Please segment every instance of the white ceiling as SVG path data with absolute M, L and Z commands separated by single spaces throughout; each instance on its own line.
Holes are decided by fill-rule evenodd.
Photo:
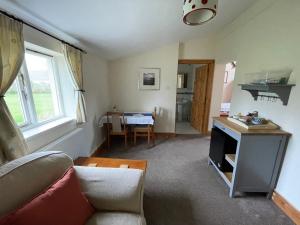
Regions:
M 182 23 L 182 8 L 183 0 L 75 0 L 5 0 L 0 0 L 14 6 L 15 11 L 20 17 L 20 10 L 28 16 L 35 19 L 32 23 L 43 28 L 47 27 L 51 27 L 56 30 L 66 34 L 73 37 L 83 43 L 86 48 L 108 59 L 113 59 L 154 48 L 167 44 L 211 35 L 222 28 L 233 20 L 252 4 L 257 0 L 219 0 L 219 10 L 217 16 L 213 20 L 206 24 L 201 26 L 188 26 Z

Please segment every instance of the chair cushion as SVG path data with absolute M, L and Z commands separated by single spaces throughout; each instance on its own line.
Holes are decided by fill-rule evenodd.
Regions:
M 72 159 L 62 152 L 41 152 L 28 155 L 10 162 L 0 167 L 0 218 L 23 205 L 32 199 L 50 186 L 66 172 L 73 164 Z
M 65 175 L 44 192 L 35 198 L 27 204 L 13 213 L 0 220 L 0 225 L 55 225 L 84 225 L 85 223 L 94 212 L 94 210 L 85 197 L 81 192 L 79 182 L 74 169 L 70 168 Z
M 117 212 L 98 212 L 100 213 L 96 213 L 87 221 L 86 225 L 146 225 L 145 218 L 138 214 L 129 213 Z

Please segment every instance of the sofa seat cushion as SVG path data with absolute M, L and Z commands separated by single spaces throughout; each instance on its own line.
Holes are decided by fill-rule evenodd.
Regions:
M 87 222 L 86 225 L 146 225 L 145 219 L 139 214 L 130 213 L 118 212 L 97 212 L 99 213 L 95 213 Z
M 25 205 L 9 215 L 1 219 L 0 220 L 0 225 L 65 225 L 84 225 L 94 212 L 95 211 L 81 191 L 80 188 L 79 182 L 73 167 L 71 167 L 62 178 L 57 181 L 44 192 Z

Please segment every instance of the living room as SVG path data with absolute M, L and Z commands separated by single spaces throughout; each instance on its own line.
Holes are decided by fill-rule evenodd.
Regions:
M 116 184 L 115 179 L 120 179 L 119 186 L 104 187 L 108 197 L 87 196 L 89 202 L 98 214 L 117 211 L 125 212 L 92 220 L 88 224 L 285 224 L 300 224 L 300 207 L 298 170 L 299 124 L 297 113 L 300 106 L 297 98 L 299 94 L 298 79 L 300 51 L 299 46 L 300 1 L 294 0 L 283 1 L 275 0 L 217 1 L 216 15 L 205 23 L 193 27 L 185 21 L 182 12 L 186 4 L 205 4 L 200 1 L 125 1 L 118 3 L 112 1 L 88 2 L 15 0 L 11 1 L 0 1 L 1 17 L 1 72 L 6 71 L 7 51 L 18 51 L 14 48 L 5 48 L 9 29 L 19 29 L 20 51 L 25 59 L 19 66 L 14 78 L 8 82 L 5 76 L 0 77 L 0 113 L 0 160 L 4 172 L 16 160 L 28 159 L 32 154 L 36 161 L 36 153 L 42 160 L 61 160 L 61 169 L 56 179 L 52 177 L 51 184 L 64 173 L 63 171 L 73 163 L 90 165 L 81 168 L 74 166 L 79 180 L 92 180 L 87 169 L 94 173 L 97 168 L 110 186 Z M 282 140 L 279 148 L 282 154 L 252 156 L 257 158 L 257 167 L 265 171 L 271 158 L 276 155 L 276 163 L 272 166 L 278 168 L 273 174 L 268 191 L 256 191 L 266 193 L 234 195 L 234 185 L 227 187 L 213 161 L 209 165 L 212 128 L 218 127 L 221 108 L 226 65 L 231 62 L 236 62 L 236 68 L 229 117 L 258 110 L 259 116 L 270 120 L 280 127 Z M 210 93 L 203 116 L 204 126 L 208 130 L 201 135 L 176 135 L 176 100 L 178 65 L 181 60 L 211 60 L 213 64 Z M 145 137 L 137 137 L 134 143 L 135 132 L 128 131 L 127 145 L 125 146 L 123 133 L 119 138 L 112 135 L 109 148 L 107 140 L 111 133 L 107 127 L 111 116 L 107 113 L 126 112 L 141 118 L 146 112 L 152 114 L 147 127 L 136 131 L 146 131 Z M 243 86 L 249 78 L 282 70 L 290 72 L 287 85 L 290 92 L 284 94 L 268 95 L 264 92 L 255 93 Z M 0 197 L 4 209 L 0 211 L 0 219 L 23 205 L 39 193 L 32 193 L 24 199 L 20 197 L 20 202 L 11 204 L 5 194 Z M 118 170 L 131 172 L 132 179 L 127 180 L 138 192 L 144 189 L 144 199 L 124 187 L 123 193 L 121 186 L 127 182 L 126 175 L 118 175 Z M 8 193 L 7 188 L 16 191 L 13 181 L 8 181 L 0 173 L 0 193 Z M 144 74 L 153 74 L 155 86 L 149 90 L 140 78 Z M 82 157 L 95 157 L 109 159 L 122 159 L 126 161 L 84 161 Z M 81 77 L 76 79 L 77 72 L 73 63 L 79 59 L 82 70 Z M 242 134 L 238 141 L 240 152 L 246 139 Z M 37 76 L 35 71 L 41 71 L 43 66 L 47 71 L 43 77 Z M 118 195 L 133 201 L 128 210 L 126 200 L 118 199 Z M 232 180 L 237 180 L 241 173 L 234 170 Z M 264 138 L 261 145 L 266 149 L 272 144 L 264 145 L 268 142 Z M 51 94 L 46 98 L 42 93 L 46 88 Z M 48 171 L 51 163 L 46 163 L 49 168 L 41 166 L 41 171 Z M 258 166 L 259 160 L 266 160 L 262 167 Z M 109 181 L 108 174 L 114 174 L 115 178 Z M 59 150 L 71 158 L 67 158 L 61 153 L 52 153 Z M 102 167 L 124 167 L 110 170 Z M 42 61 L 30 64 L 30 59 Z M 250 142 L 259 146 L 260 136 L 257 142 Z M 271 135 L 266 131 L 262 136 Z M 241 153 L 238 158 L 243 162 Z M 256 176 L 261 177 L 258 170 Z M 131 200 L 130 193 L 135 196 Z M 37 181 L 41 174 L 35 177 Z

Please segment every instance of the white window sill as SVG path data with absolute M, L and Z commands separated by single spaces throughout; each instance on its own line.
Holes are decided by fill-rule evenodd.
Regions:
M 38 136 L 39 135 L 41 135 L 46 132 L 51 131 L 51 130 L 70 123 L 76 123 L 75 119 L 70 117 L 63 117 L 65 118 L 58 119 L 56 120 L 31 129 L 24 131 L 23 130 L 23 135 L 26 141 L 28 141 Z

